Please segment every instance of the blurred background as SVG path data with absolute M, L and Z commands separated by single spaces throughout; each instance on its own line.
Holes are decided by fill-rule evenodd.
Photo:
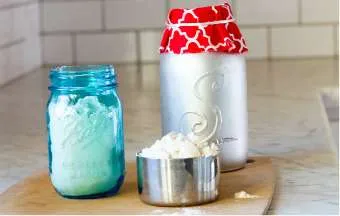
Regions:
M 19 0 L 0 0 L 0 85 L 28 72 L 33 71 L 42 65 L 61 64 L 112 63 L 158 62 L 158 47 L 162 30 L 168 9 L 174 7 L 192 7 L 225 2 L 221 0 L 188 1 L 160 0 Z M 339 0 L 232 0 L 233 10 L 250 49 L 248 59 L 271 59 L 294 58 L 329 57 L 338 56 L 338 16 Z

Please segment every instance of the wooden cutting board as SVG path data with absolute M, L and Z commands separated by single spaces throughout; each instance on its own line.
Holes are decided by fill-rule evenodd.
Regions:
M 134 164 L 128 164 L 128 173 L 124 184 L 120 193 L 114 197 L 91 200 L 73 200 L 65 199 L 56 194 L 50 182 L 48 174 L 45 172 L 31 176 L 11 187 L 0 196 L 0 214 L 118 214 L 122 215 L 127 214 L 178 214 L 182 215 L 229 214 L 265 214 L 270 204 L 273 195 L 275 184 L 275 175 L 271 160 L 267 157 L 255 157 L 250 159 L 245 168 L 240 170 L 221 174 L 220 189 L 220 195 L 218 200 L 212 203 L 199 206 L 179 208 L 171 207 L 157 207 L 148 205 L 141 202 L 138 196 L 136 180 L 136 170 Z M 234 199 L 234 193 L 243 190 L 254 195 L 260 196 L 260 198 L 252 199 Z

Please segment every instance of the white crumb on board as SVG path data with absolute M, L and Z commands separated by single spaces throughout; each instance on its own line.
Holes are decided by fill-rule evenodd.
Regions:
M 234 194 L 234 196 L 235 199 L 253 199 L 258 198 L 261 196 L 255 195 L 250 194 L 245 191 L 241 191 Z
M 176 212 L 170 213 L 168 212 L 170 211 L 162 210 L 158 209 L 151 212 L 151 214 L 164 215 L 206 215 L 207 213 L 203 210 L 200 209 L 200 207 L 186 207 L 182 208 L 176 209 Z

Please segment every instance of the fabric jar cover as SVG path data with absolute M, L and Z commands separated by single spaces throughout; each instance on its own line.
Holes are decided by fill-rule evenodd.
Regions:
M 178 8 L 170 10 L 167 21 L 167 26 L 164 31 L 160 47 L 160 53 L 168 53 L 181 54 L 192 53 L 215 52 L 233 54 L 242 54 L 247 53 L 248 49 L 244 39 L 233 17 L 230 3 L 226 3 L 221 5 L 201 7 L 193 9 L 180 9 Z

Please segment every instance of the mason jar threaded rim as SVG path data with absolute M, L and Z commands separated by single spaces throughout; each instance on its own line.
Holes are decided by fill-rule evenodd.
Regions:
M 52 90 L 64 89 L 68 89 L 73 90 L 71 89 L 93 88 L 97 88 L 113 86 L 117 86 L 117 81 L 115 71 L 113 66 L 108 64 L 103 65 L 85 65 L 73 66 L 69 65 L 57 66 L 53 67 L 50 71 L 49 77 L 50 79 L 50 84 L 49 89 Z

